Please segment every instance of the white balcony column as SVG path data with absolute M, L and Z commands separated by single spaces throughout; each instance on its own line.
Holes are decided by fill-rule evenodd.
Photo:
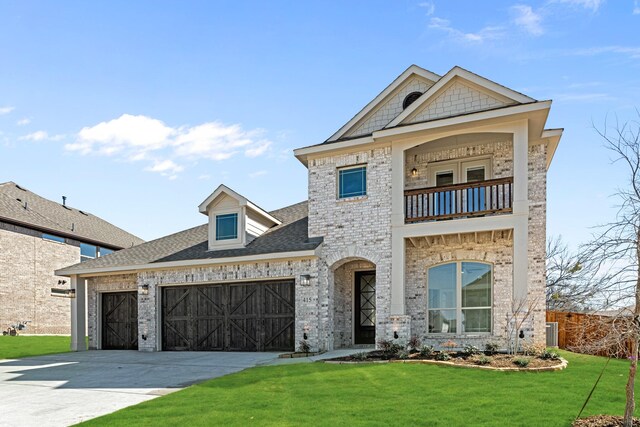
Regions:
M 75 298 L 71 298 L 71 351 L 86 351 L 87 349 L 85 336 L 86 328 L 86 281 L 84 278 L 80 278 L 76 275 L 72 275 L 70 279 L 71 283 L 71 289 L 75 290 Z
M 525 119 L 515 130 L 513 136 L 513 160 L 514 164 L 513 205 L 514 226 L 513 235 L 513 297 L 517 300 L 526 298 L 528 289 L 528 218 L 529 212 L 528 189 L 528 123 Z
M 400 231 L 404 224 L 404 150 L 399 146 L 392 146 L 392 193 L 391 238 L 392 260 L 391 283 L 391 315 L 405 315 L 404 281 L 405 271 L 405 242 Z

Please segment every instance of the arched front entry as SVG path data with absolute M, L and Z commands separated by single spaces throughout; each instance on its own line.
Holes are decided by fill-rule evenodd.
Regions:
M 332 267 L 333 309 L 332 307 L 334 348 L 347 348 L 356 345 L 374 345 L 376 341 L 376 264 L 368 260 L 355 257 L 349 257 L 338 262 Z

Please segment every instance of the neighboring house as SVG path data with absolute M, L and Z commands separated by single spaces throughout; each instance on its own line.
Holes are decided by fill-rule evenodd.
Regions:
M 0 328 L 5 329 L 16 322 L 29 321 L 26 332 L 38 334 L 70 334 L 70 304 L 68 299 L 51 297 L 51 287 L 69 288 L 69 278 L 54 275 L 54 271 L 67 265 L 99 257 L 143 242 L 139 238 L 89 213 L 61 204 L 46 199 L 12 182 L 0 183 Z
M 552 101 L 538 101 L 458 67 L 441 76 L 412 65 L 324 143 L 295 150 L 295 155 L 308 169 L 309 201 L 269 212 L 222 185 L 198 207 L 209 223 L 101 258 L 62 269 L 57 273 L 69 277 L 78 295 L 74 330 L 84 330 L 84 292 L 88 292 L 88 327 L 90 348 L 136 348 L 146 351 L 171 350 L 293 350 L 302 339 L 319 351 L 389 340 L 405 342 L 414 335 L 435 346 L 451 338 L 459 344 L 504 341 L 507 319 L 516 300 L 538 301 L 524 333 L 540 344 L 545 342 L 544 286 L 545 288 L 546 173 L 563 131 L 544 129 Z M 85 348 L 79 333 L 73 339 L 76 351 Z

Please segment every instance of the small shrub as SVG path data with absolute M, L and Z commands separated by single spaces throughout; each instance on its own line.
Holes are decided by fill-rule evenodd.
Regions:
M 390 340 L 382 340 L 378 341 L 378 346 L 381 351 L 387 353 L 391 351 L 391 349 L 394 345 L 394 343 Z
M 430 345 L 429 346 L 425 345 L 420 348 L 420 355 L 424 357 L 429 357 L 433 355 L 434 353 L 434 347 Z
M 559 360 L 560 356 L 556 351 L 550 350 L 545 349 L 542 353 L 540 353 L 539 357 L 544 360 Z
M 476 355 L 480 353 L 480 350 L 475 346 L 470 344 L 466 344 L 463 350 L 463 354 L 468 357 Z
M 308 353 L 311 351 L 311 347 L 307 341 L 305 340 L 301 340 L 299 343 L 299 351 L 304 353 Z
M 488 355 L 492 355 L 497 353 L 499 349 L 499 344 L 494 342 L 489 342 L 485 344 L 485 353 Z
M 353 355 L 352 356 L 353 359 L 357 361 L 363 361 L 367 360 L 368 356 L 368 353 L 366 352 L 360 352 Z
M 396 357 L 401 360 L 405 360 L 409 358 L 410 353 L 408 351 L 404 350 L 401 350 L 396 353 Z
M 514 364 L 522 368 L 525 368 L 530 364 L 531 360 L 530 358 L 522 357 L 520 358 L 518 358 L 514 359 Z
M 450 360 L 451 356 L 446 352 L 439 352 L 435 355 L 435 359 L 439 361 L 446 361 Z
M 421 342 L 420 338 L 416 336 L 412 336 L 409 341 L 408 343 L 408 347 L 410 351 L 414 352 L 418 352 L 418 350 L 421 346 Z
M 474 362 L 475 364 L 480 365 L 487 365 L 491 363 L 491 358 L 486 356 L 487 355 L 480 355 Z
M 539 356 L 546 351 L 546 349 L 544 345 L 528 343 L 523 343 L 522 345 L 522 349 L 524 354 L 530 356 Z

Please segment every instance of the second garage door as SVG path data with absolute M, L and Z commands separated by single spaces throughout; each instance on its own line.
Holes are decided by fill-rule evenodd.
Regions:
M 215 351 L 294 351 L 294 324 L 295 314 L 294 281 L 278 281 L 234 284 L 166 287 L 162 291 L 162 346 L 164 350 Z

